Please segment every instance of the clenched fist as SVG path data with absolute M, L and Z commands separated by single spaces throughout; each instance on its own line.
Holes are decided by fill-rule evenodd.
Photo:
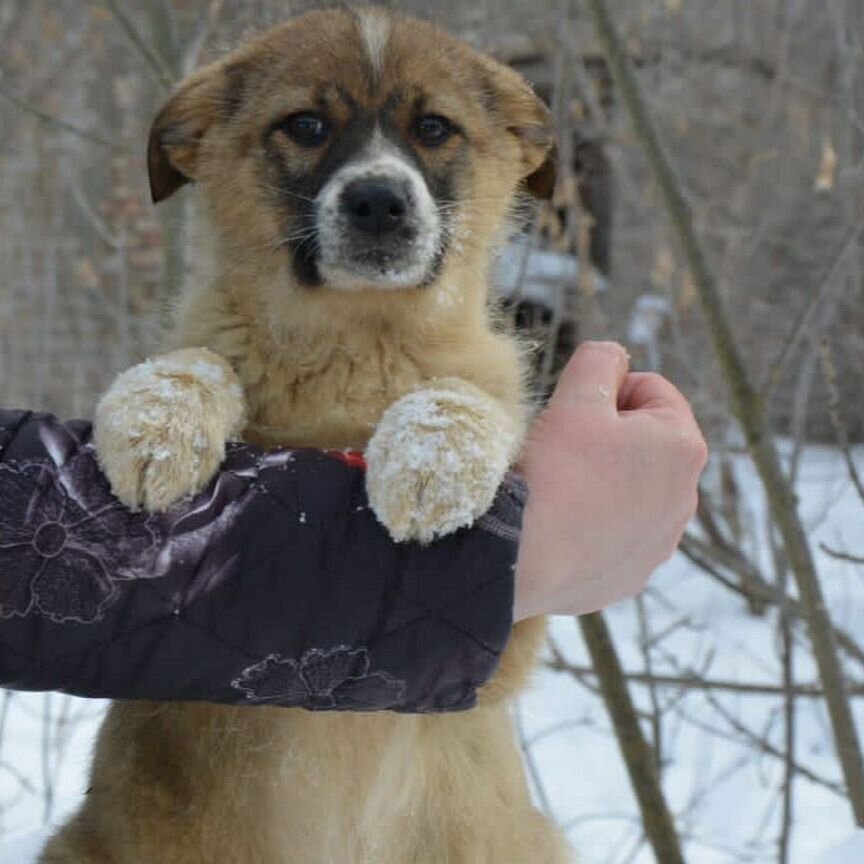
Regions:
M 658 374 L 629 372 L 628 354 L 615 343 L 586 343 L 579 348 L 562 374 L 548 406 L 531 427 L 521 462 L 530 492 L 524 516 L 517 575 L 515 620 L 542 614 L 585 614 L 641 592 L 656 567 L 671 557 L 697 504 L 697 484 L 707 459 L 707 447 L 687 401 L 674 386 Z

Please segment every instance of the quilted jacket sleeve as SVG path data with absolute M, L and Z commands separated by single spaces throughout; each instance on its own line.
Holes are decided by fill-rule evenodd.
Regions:
M 20 690 L 60 690 L 80 696 L 274 705 L 325 710 L 428 712 L 463 710 L 475 705 L 477 689 L 490 677 L 510 634 L 513 599 L 513 574 L 524 491 L 515 477 L 503 486 L 492 509 L 476 526 L 428 546 L 392 543 L 367 506 L 362 458 L 349 454 L 309 451 L 266 452 L 232 444 L 222 471 L 201 495 L 162 514 L 131 513 L 116 501 L 95 459 L 88 423 L 61 423 L 49 415 L 0 410 L 0 685 Z

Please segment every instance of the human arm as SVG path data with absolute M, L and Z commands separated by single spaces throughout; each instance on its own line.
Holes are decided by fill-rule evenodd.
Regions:
M 232 447 L 218 479 L 193 501 L 156 516 L 130 513 L 113 501 L 89 443 L 89 424 L 63 424 L 45 415 L 0 411 L 0 684 L 21 689 L 61 689 L 81 695 L 132 698 L 207 700 L 241 704 L 276 704 L 412 711 L 456 710 L 473 706 L 476 691 L 494 671 L 514 621 L 540 614 L 590 612 L 640 591 L 655 567 L 671 554 L 695 505 L 696 484 L 705 460 L 705 446 L 685 399 L 660 376 L 629 374 L 621 347 L 588 345 L 569 364 L 549 406 L 532 427 L 521 465 L 532 491 L 526 511 L 514 593 L 513 566 L 525 489 L 512 477 L 479 525 L 427 546 L 392 543 L 367 506 L 362 465 L 356 459 L 313 451 L 267 456 L 252 448 Z M 42 556 L 30 554 L 39 529 L 66 507 L 100 513 L 94 523 L 72 518 L 81 542 L 68 547 L 74 558 L 59 579 L 42 567 L 52 534 L 41 534 Z M 335 697 L 307 685 L 328 664 L 346 676 Z
M 218 477 L 200 495 L 161 514 L 133 513 L 116 502 L 97 464 L 87 423 L 62 423 L 47 415 L 0 411 L 0 685 L 25 690 L 60 690 L 85 696 L 300 706 L 308 708 L 420 712 L 469 709 L 507 642 L 512 621 L 513 577 L 521 502 L 518 482 L 503 487 L 492 509 L 475 529 L 459 532 L 428 547 L 393 543 L 367 506 L 362 462 L 355 457 L 314 451 L 268 453 L 232 444 Z

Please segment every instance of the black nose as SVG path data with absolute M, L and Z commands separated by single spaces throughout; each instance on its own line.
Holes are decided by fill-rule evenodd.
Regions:
M 344 193 L 343 204 L 348 214 L 352 227 L 360 231 L 376 235 L 382 235 L 394 231 L 406 222 L 408 203 L 406 194 L 386 181 L 378 180 L 358 180 L 348 186 Z

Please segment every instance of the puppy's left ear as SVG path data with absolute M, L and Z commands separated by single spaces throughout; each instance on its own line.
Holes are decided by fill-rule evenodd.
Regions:
M 227 71 L 222 64 L 214 64 L 200 70 L 182 82 L 157 116 L 151 128 L 148 144 L 148 167 L 152 201 L 158 203 L 168 198 L 184 185 L 197 179 L 201 143 L 208 130 L 225 112 L 231 81 Z
M 508 67 L 495 63 L 496 97 L 498 112 L 508 132 L 516 137 L 521 147 L 524 187 L 536 198 L 547 200 L 552 197 L 557 177 L 557 150 L 552 113 L 521 75 Z

